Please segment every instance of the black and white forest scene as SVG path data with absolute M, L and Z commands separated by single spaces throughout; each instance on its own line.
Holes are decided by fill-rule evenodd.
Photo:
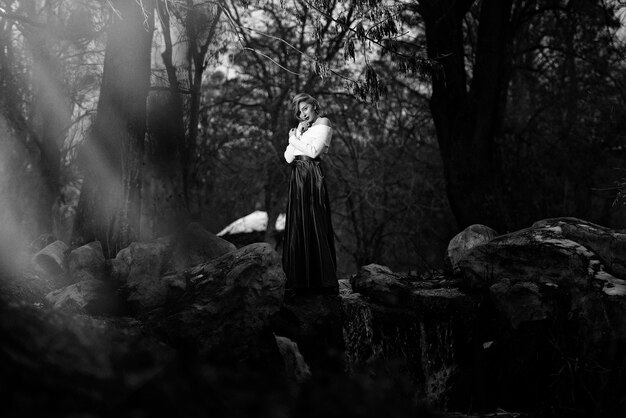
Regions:
M 626 418 L 626 0 L 0 0 L 0 417 L 413 418 Z

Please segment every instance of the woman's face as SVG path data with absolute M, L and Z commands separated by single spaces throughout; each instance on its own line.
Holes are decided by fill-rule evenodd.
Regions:
M 318 115 L 313 105 L 308 103 L 303 102 L 299 104 L 299 112 L 301 120 L 308 122 L 310 124 L 314 122 L 317 119 Z

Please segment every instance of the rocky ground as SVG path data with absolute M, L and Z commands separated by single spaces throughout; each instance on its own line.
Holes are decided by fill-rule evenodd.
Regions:
M 414 277 L 395 273 L 382 265 L 363 266 L 355 276 L 340 283 L 341 295 L 286 295 L 279 255 L 267 244 L 255 243 L 240 249 L 192 224 L 178 235 L 144 243 L 134 243 L 107 261 L 98 242 L 72 249 L 49 238 L 22 263 L 5 269 L 0 285 L 0 391 L 2 416 L 89 416 L 342 417 L 479 417 L 551 417 L 626 416 L 626 280 L 626 234 L 576 219 L 564 218 L 540 221 L 530 228 L 505 235 L 476 224 L 452 239 L 446 256 L 450 270 Z

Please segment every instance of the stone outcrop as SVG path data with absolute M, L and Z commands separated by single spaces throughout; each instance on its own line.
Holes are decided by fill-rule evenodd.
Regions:
M 567 317 L 589 309 L 588 303 L 592 303 L 602 296 L 626 296 L 626 281 L 608 273 L 602 258 L 588 246 L 590 242 L 598 242 L 589 238 L 590 227 L 581 221 L 578 233 L 574 232 L 573 221 L 567 222 L 555 220 L 541 222 L 532 227 L 494 238 L 488 242 L 473 248 L 458 261 L 458 268 L 470 287 L 476 289 L 488 289 L 495 304 L 509 319 L 514 328 L 526 320 L 542 320 L 558 315 Z M 617 256 L 613 256 L 611 267 L 620 266 Z M 569 232 L 564 234 L 562 225 L 568 225 Z M 572 240 L 580 235 L 586 237 L 577 241 Z M 606 299 L 611 303 L 618 300 Z
M 279 312 L 272 318 L 271 327 L 276 334 L 284 336 L 297 343 L 299 349 L 310 368 L 312 375 L 344 372 L 345 365 L 344 358 L 343 318 L 342 299 L 336 295 L 322 294 L 299 295 L 295 294 L 286 297 Z
M 401 304 L 405 304 L 409 296 L 411 289 L 409 284 L 401 280 L 401 276 L 393 273 L 388 267 L 374 264 L 370 264 L 360 268 L 357 274 L 351 278 L 350 283 L 353 292 L 365 294 L 377 301 L 385 305 L 396 306 Z
M 130 318 L 97 318 L 56 309 L 40 308 L 14 302 L 8 304 L 5 293 L 0 300 L 0 333 L 4 336 L 0 342 L 0 395 L 9 401 L 0 404 L 0 415 L 5 417 L 40 416 L 101 415 L 106 412 L 116 416 L 125 416 L 130 409 L 151 409 L 150 405 L 137 398 L 145 390 L 152 392 L 152 400 L 163 407 L 167 401 L 159 399 L 152 382 L 159 380 L 174 356 L 173 351 L 142 334 L 140 321 Z
M 133 311 L 142 312 L 155 308 L 164 304 L 171 292 L 178 292 L 184 289 L 185 283 L 182 277 L 164 275 L 169 267 L 168 262 L 171 256 L 171 243 L 169 239 L 158 239 L 147 243 L 132 243 L 129 248 L 130 263 L 128 270 L 128 276 L 122 288 L 122 292 Z M 121 255 L 120 259 L 124 262 L 125 255 Z
M 120 286 L 126 283 L 129 275 L 132 259 L 131 247 L 129 246 L 119 251 L 113 259 L 106 260 L 106 270 L 107 270 L 109 279 Z
M 185 289 L 186 283 L 183 272 L 187 269 L 212 260 L 235 250 L 235 246 L 228 242 L 203 229 L 199 224 L 191 223 L 182 233 L 176 236 L 163 237 L 149 242 L 136 242 L 118 252 L 115 258 L 108 261 L 109 275 L 113 281 L 122 284 L 122 289 L 131 308 L 137 312 L 144 312 L 163 305 L 171 297 L 176 297 Z
M 88 280 L 103 280 L 105 272 L 105 259 L 100 241 L 94 241 L 73 250 L 69 254 L 68 259 L 69 273 L 72 283 Z
M 280 336 L 275 336 L 277 345 L 284 362 L 287 375 L 294 383 L 302 383 L 311 377 L 311 371 L 300 351 L 297 344 L 288 338 Z
M 338 410 L 349 412 L 363 406 L 365 416 L 382 416 L 392 408 L 422 400 L 440 410 L 484 412 L 500 408 L 541 416 L 622 416 L 626 369 L 626 278 L 624 274 L 624 233 L 572 218 L 543 220 L 526 229 L 498 236 L 488 228 L 474 225 L 453 239 L 447 254 L 452 269 L 416 277 L 400 274 L 377 264 L 364 265 L 351 280 L 340 280 L 340 295 L 284 295 L 285 279 L 279 256 L 268 244 L 256 243 L 235 251 L 194 226 L 178 236 L 132 245 L 107 262 L 109 280 L 93 280 L 95 268 L 77 269 L 89 279 L 47 294 L 47 303 L 0 303 L 0 331 L 9 341 L 0 341 L 0 388 L 8 388 L 28 413 L 28 406 L 78 400 L 79 406 L 62 414 L 88 414 L 105 407 L 109 416 L 136 408 L 146 415 L 168 412 L 174 416 L 182 403 L 195 415 L 243 416 L 239 395 L 248 389 L 255 401 L 283 396 L 287 400 L 279 410 L 268 408 L 268 416 L 299 416 L 314 409 L 319 417 Z M 136 318 L 115 317 L 101 306 L 119 285 L 135 308 Z M 58 248 L 38 261 L 63 277 L 65 250 Z M 196 401 L 207 394 L 220 400 L 206 405 Z M 233 375 L 234 370 L 255 370 L 247 375 Z M 43 390 L 58 391 L 58 397 L 43 395 Z M 20 281 L 1 288 L 14 289 Z M 40 397 L 29 404 L 33 393 Z M 227 407 L 219 397 L 228 397 Z M 108 315 L 97 319 L 86 315 Z
M 190 223 L 181 234 L 176 237 L 175 239 L 172 257 L 173 269 L 178 271 L 207 262 L 223 255 L 236 249 L 235 245 L 203 229 L 199 223 Z
M 342 289 L 346 364 L 353 373 L 365 370 L 378 376 L 395 376 L 397 386 L 442 409 L 488 411 L 497 407 L 542 415 L 548 406 L 558 416 L 569 416 L 567 411 L 581 411 L 579 415 L 594 414 L 607 417 L 620 415 L 620 387 L 626 385 L 623 375 L 626 369 L 619 353 L 626 349 L 626 296 L 621 268 L 623 258 L 622 233 L 572 218 L 543 220 L 526 229 L 498 236 L 487 228 L 473 226 L 456 237 L 450 248 L 460 249 L 450 259 L 456 275 L 415 279 L 398 274 L 382 266 L 364 266 Z M 614 382 L 607 386 L 590 386 L 586 382 Z
M 473 368 L 471 363 L 460 360 L 473 351 L 471 339 L 481 297 L 467 294 L 454 287 L 454 282 L 440 277 L 423 280 L 411 280 L 383 266 L 369 265 L 361 268 L 351 281 L 353 293 L 345 291 L 342 295 L 343 307 L 346 367 L 353 373 L 373 373 L 379 378 L 391 379 L 399 390 L 406 391 L 405 396 L 415 396 L 440 409 L 459 408 L 475 395 L 472 385 Z
M 617 231 L 576 218 L 554 218 L 539 221 L 534 224 L 533 228 L 549 229 L 555 232 L 564 239 L 570 240 L 578 243 L 591 251 L 598 257 L 605 269 L 613 275 L 621 279 L 626 280 L 626 231 Z
M 448 245 L 444 260 L 449 267 L 456 272 L 458 261 L 462 258 L 473 248 L 486 243 L 490 241 L 497 236 L 497 233 L 492 229 L 486 226 L 478 224 L 474 224 L 465 229 L 452 238 Z
M 88 279 L 51 292 L 46 295 L 45 299 L 53 308 L 73 313 L 95 315 L 117 315 L 123 312 L 122 304 L 110 284 L 100 280 Z
M 145 317 L 146 322 L 155 328 L 156 332 L 172 344 L 179 347 L 185 347 L 199 355 L 228 361 L 248 358 L 255 355 L 255 349 L 265 350 L 268 336 L 275 350 L 275 341 L 268 329 L 269 320 L 280 308 L 284 295 L 285 277 L 279 256 L 267 243 L 256 243 L 226 254 L 210 262 L 199 265 L 186 272 L 186 288 L 181 297 L 168 303 L 162 310 L 153 312 Z
M 548 403 L 566 417 L 567 411 L 580 410 L 582 415 L 616 416 L 621 414 L 616 400 L 620 395 L 615 385 L 623 387 L 625 367 L 619 353 L 626 348 L 626 283 L 622 275 L 624 235 L 575 218 L 559 218 L 541 221 L 526 229 L 496 237 L 471 249 L 456 263 L 466 291 L 486 295 L 482 318 L 476 325 L 485 347 L 480 356 L 482 379 L 487 400 L 506 408 L 538 412 Z M 603 388 L 585 383 L 590 381 L 615 382 Z
M 42 272 L 54 276 L 64 276 L 67 272 L 67 260 L 66 253 L 69 248 L 64 242 L 58 240 L 48 245 L 36 253 L 33 257 L 33 261 Z

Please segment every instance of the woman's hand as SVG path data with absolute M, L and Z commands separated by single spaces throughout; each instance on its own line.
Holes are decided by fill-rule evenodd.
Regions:
M 301 121 L 298 126 L 297 129 L 300 134 L 301 134 L 307 130 L 310 127 L 308 122 L 306 121 Z
M 290 129 L 289 133 L 289 137 L 294 136 L 296 136 L 296 128 L 291 128 L 293 129 Z

